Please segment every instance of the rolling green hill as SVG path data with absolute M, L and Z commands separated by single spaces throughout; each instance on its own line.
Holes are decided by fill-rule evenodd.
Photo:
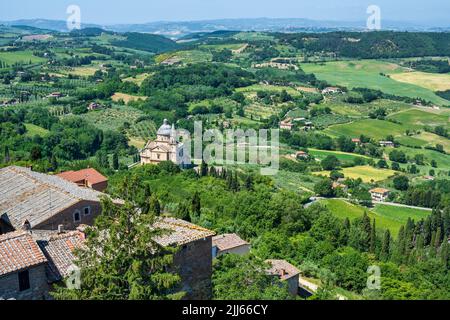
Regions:
M 126 40 L 116 40 L 111 43 L 116 46 L 123 47 L 155 53 L 160 53 L 169 51 L 177 49 L 180 47 L 176 42 L 169 39 L 163 36 L 151 34 L 131 33 L 125 33 Z

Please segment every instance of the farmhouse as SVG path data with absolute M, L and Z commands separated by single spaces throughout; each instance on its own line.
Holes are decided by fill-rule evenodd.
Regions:
M 250 250 L 250 244 L 244 240 L 240 238 L 237 234 L 224 234 L 213 237 L 212 242 L 212 257 L 214 258 L 226 254 L 237 254 L 242 255 L 247 254 Z
M 326 95 L 327 94 L 331 94 L 342 93 L 342 90 L 340 88 L 336 87 L 328 87 L 322 90 L 322 94 Z
M 47 280 L 45 271 L 45 267 L 47 260 L 29 233 L 25 231 L 18 231 L 0 235 L 0 299 L 17 299 L 33 300 L 44 299 L 48 290 Z
M 92 168 L 83 169 L 78 171 L 69 171 L 63 172 L 57 175 L 57 176 L 66 180 L 77 184 L 78 186 L 91 188 L 97 191 L 102 192 L 108 187 L 108 179 L 101 174 L 96 170 Z
M 291 131 L 294 125 L 293 124 L 291 120 L 291 118 L 288 118 L 280 122 L 280 129 L 285 130 Z
M 89 104 L 87 108 L 90 111 L 101 109 L 102 107 L 101 105 L 95 102 L 93 102 Z
M 50 98 L 59 98 L 63 97 L 63 94 L 60 92 L 54 92 L 52 93 L 46 97 Z
M 155 141 L 150 140 L 146 145 L 140 152 L 141 162 L 142 165 L 149 164 L 157 164 L 164 161 L 171 161 L 174 163 L 182 164 L 187 163 L 187 159 L 184 159 L 183 148 L 183 144 L 176 140 L 177 133 L 174 125 L 169 125 L 168 121 L 169 120 L 165 119 L 163 125 L 158 129 L 157 133 L 157 137 Z
M 384 201 L 388 198 L 390 191 L 386 189 L 382 188 L 375 188 L 369 191 L 369 192 L 373 201 Z
M 0 223 L 0 232 L 7 232 L 22 229 L 26 224 L 30 229 L 57 230 L 59 225 L 63 225 L 67 229 L 74 229 L 81 224 L 92 224 L 95 217 L 101 213 L 100 198 L 104 194 L 94 190 L 81 187 L 60 177 L 34 172 L 26 168 L 13 166 L 0 169 Z
M 266 271 L 270 275 L 277 276 L 280 280 L 288 282 L 288 289 L 291 295 L 296 296 L 298 293 L 299 281 L 299 277 L 300 271 L 290 263 L 284 260 L 265 260 L 271 267 Z
M 395 144 L 391 141 L 379 141 L 380 146 L 385 147 L 390 147 L 394 148 L 395 146 Z
M 345 192 L 349 191 L 348 190 L 348 187 L 344 184 L 340 182 L 336 181 L 335 180 L 332 184 L 332 188 L 335 190 L 337 189 L 341 189 Z
M 309 157 L 308 153 L 303 151 L 298 151 L 297 153 L 296 151 L 295 158 L 298 159 L 308 159 Z
M 356 144 L 357 145 L 361 145 L 361 140 L 358 138 L 352 138 L 352 142 Z

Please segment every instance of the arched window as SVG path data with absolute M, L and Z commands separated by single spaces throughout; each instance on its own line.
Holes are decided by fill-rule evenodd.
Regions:
M 83 211 L 84 215 L 86 216 L 91 214 L 91 207 L 89 206 L 85 207 L 84 206 Z
M 75 222 L 80 222 L 81 220 L 81 214 L 79 210 L 76 210 L 73 214 L 74 223 Z

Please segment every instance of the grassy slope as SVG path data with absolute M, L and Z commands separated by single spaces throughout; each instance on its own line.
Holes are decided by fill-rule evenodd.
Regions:
M 320 80 L 324 80 L 332 84 L 345 86 L 350 88 L 359 87 L 363 87 L 380 90 L 386 93 L 401 96 L 405 96 L 413 98 L 420 97 L 440 105 L 448 105 L 448 101 L 438 96 L 431 90 L 412 84 L 400 82 L 380 74 L 380 73 L 389 74 L 402 73 L 405 69 L 395 64 L 374 60 L 362 60 L 360 61 L 346 61 L 330 62 L 322 64 L 302 64 L 303 70 L 308 73 L 314 73 Z
M 377 227 L 384 230 L 389 229 L 394 237 L 396 237 L 399 229 L 407 220 L 410 217 L 416 220 L 424 218 L 430 214 L 429 211 L 414 209 L 397 207 L 382 205 L 378 205 L 374 208 L 370 209 L 341 200 L 333 199 L 320 201 L 325 204 L 332 213 L 339 218 L 343 219 L 347 218 L 353 220 L 362 216 L 365 211 L 371 219 L 375 219 Z

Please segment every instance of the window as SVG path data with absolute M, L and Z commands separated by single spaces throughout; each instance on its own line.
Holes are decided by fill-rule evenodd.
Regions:
M 18 273 L 19 287 L 19 291 L 24 291 L 30 289 L 29 271 L 27 270 L 23 271 Z
M 81 216 L 80 211 L 76 210 L 73 215 L 74 222 L 80 222 L 81 220 Z
M 91 214 L 91 208 L 89 205 L 87 208 L 86 206 L 83 210 L 84 215 L 86 216 Z
M 160 154 L 157 154 L 157 158 L 159 161 L 160 158 Z

